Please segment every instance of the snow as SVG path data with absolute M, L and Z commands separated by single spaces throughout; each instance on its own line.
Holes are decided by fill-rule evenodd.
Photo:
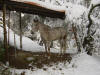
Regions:
M 70 64 L 66 62 L 67 63 L 63 64 L 65 63 L 53 64 L 53 66 L 49 67 L 48 66 L 44 66 L 44 68 L 48 69 L 47 70 L 43 70 L 43 68 L 41 69 L 36 69 L 38 68 L 34 69 L 34 71 L 29 70 L 25 69 L 24 70 L 22 69 L 20 70 L 16 69 L 10 70 L 14 72 L 15 70 L 15 73 L 19 73 L 19 74 L 23 72 L 25 72 L 25 75 L 100 75 L 100 65 L 99 67 L 100 63 L 100 57 L 95 55 L 91 56 L 90 56 L 85 53 L 82 53 L 80 54 L 75 55 L 74 54 L 73 59 Z
M 66 15 L 68 15 L 68 18 L 71 20 L 80 18 L 83 13 L 87 11 L 87 8 L 81 5 L 77 5 L 72 3 L 67 2 L 69 3 L 66 3 L 66 8 L 67 6 L 66 11 Z
M 91 4 L 96 5 L 96 4 L 100 4 L 100 0 L 92 0 L 91 3 Z
M 94 18 L 96 17 L 91 16 L 91 20 L 92 19 L 94 23 L 100 24 L 100 19 Z
M 34 42 L 28 38 L 23 36 L 22 39 L 23 37 L 22 42 L 24 51 L 25 50 L 29 50 L 34 52 L 34 50 L 37 50 L 37 52 L 41 50 L 45 50 L 40 46 L 39 46 L 35 40 Z M 14 33 L 11 29 L 10 31 L 10 37 L 9 42 L 10 40 L 10 45 L 14 46 Z M 19 42 L 20 37 L 16 34 L 15 35 L 16 41 L 16 45 L 19 50 L 20 48 L 20 40 Z M 4 28 L 0 27 L 0 35 L 1 33 L 0 39 L 3 40 L 3 29 Z M 7 27 L 7 29 L 8 29 L 8 28 Z
M 13 0 L 13 1 L 26 2 L 31 2 L 35 3 L 40 6 L 43 7 L 48 8 L 46 9 L 51 9 L 52 10 L 64 12 L 65 10 L 65 6 L 57 6 L 53 4 L 46 2 L 35 0 Z

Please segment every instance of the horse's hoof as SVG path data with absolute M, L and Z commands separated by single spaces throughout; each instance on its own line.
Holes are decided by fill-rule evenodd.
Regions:
M 48 56 L 48 59 L 50 59 L 50 56 Z
M 45 57 L 48 57 L 48 54 L 46 52 Z

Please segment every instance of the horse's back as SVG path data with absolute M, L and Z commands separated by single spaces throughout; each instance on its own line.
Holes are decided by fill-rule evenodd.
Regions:
M 66 35 L 67 33 L 66 29 L 63 27 L 55 27 L 54 30 L 60 34 L 62 34 Z
M 49 36 L 48 39 L 51 40 L 57 40 L 62 38 L 66 36 L 66 30 L 62 27 L 57 27 L 53 28 L 49 30 L 47 35 Z
M 63 27 L 57 27 L 51 28 L 50 26 L 43 24 L 38 25 L 40 26 L 40 32 L 41 36 L 44 40 L 49 41 L 58 40 L 63 37 L 66 36 L 66 29 Z

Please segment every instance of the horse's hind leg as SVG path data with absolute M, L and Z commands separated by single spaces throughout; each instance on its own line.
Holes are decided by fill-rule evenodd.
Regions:
M 45 47 L 46 55 L 48 53 L 47 48 L 47 42 L 41 37 Z
M 66 41 L 67 37 L 66 36 L 62 39 L 63 47 L 63 53 L 65 53 L 66 52 L 67 40 Z
M 63 53 L 66 53 L 66 41 L 63 41 Z
M 48 53 L 47 48 L 47 44 L 45 43 L 44 42 L 46 54 Z
M 50 55 L 50 44 L 51 46 L 50 42 L 44 42 L 46 53 L 49 57 Z
M 59 41 L 60 45 L 60 54 L 64 53 L 63 52 L 63 46 L 61 38 Z

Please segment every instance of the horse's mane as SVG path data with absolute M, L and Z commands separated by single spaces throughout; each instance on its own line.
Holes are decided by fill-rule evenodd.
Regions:
M 51 27 L 41 22 L 38 22 L 37 24 L 42 26 L 43 27 L 48 30 L 49 29 L 51 29 Z

